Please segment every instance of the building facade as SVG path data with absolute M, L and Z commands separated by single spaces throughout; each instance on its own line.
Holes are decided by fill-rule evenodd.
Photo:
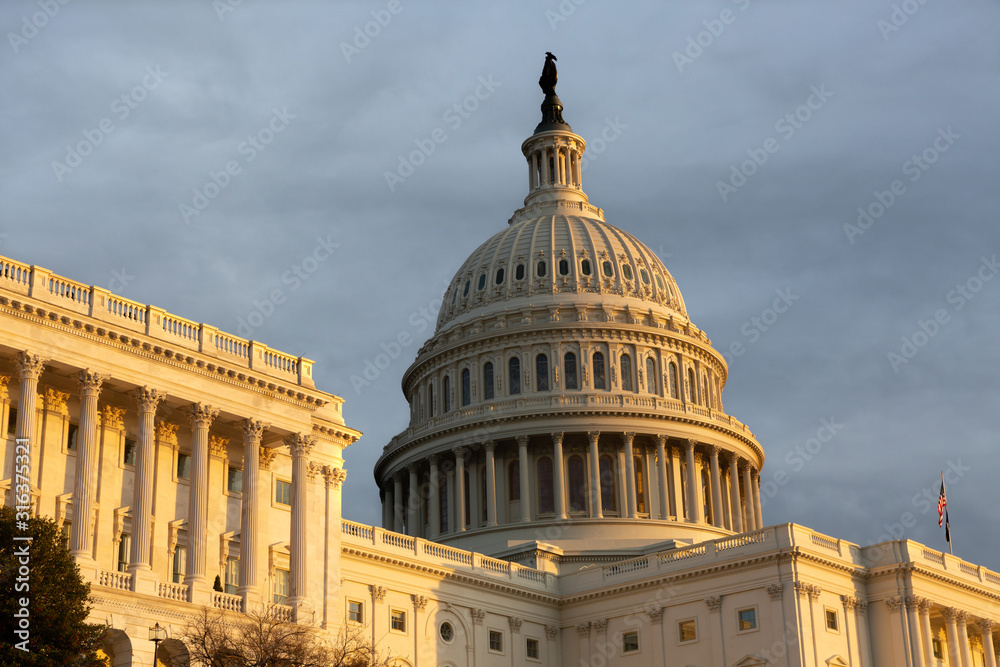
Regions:
M 31 511 L 64 523 L 72 552 L 92 588 L 93 620 L 109 627 L 105 651 L 112 665 L 182 665 L 188 652 L 177 636 L 205 606 L 236 616 L 269 603 L 285 618 L 334 637 L 345 624 L 360 631 L 400 666 L 618 665 L 995 667 L 1000 630 L 1000 574 L 905 539 L 863 547 L 792 524 L 765 526 L 758 487 L 765 453 L 747 426 L 723 411 L 726 362 L 689 318 L 676 282 L 654 252 L 608 221 L 582 190 L 580 165 L 585 143 L 562 118 L 562 104 L 551 90 L 542 106 L 543 120 L 522 147 L 528 167 L 528 196 L 503 228 L 462 262 L 444 297 L 435 333 L 402 378 L 411 423 L 387 445 L 374 470 L 384 511 L 381 528 L 342 519 L 343 450 L 361 436 L 342 420 L 342 399 L 314 388 L 311 362 L 13 260 L 0 258 L 0 423 L 8 426 L 2 482 L 6 504 L 19 504 L 14 462 L 17 443 L 29 445 Z M 157 650 L 147 635 L 155 622 L 169 631 Z

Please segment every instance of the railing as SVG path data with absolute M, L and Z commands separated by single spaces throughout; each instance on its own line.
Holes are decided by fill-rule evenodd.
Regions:
M 217 591 L 213 593 L 213 607 L 229 611 L 240 612 L 242 609 L 242 600 L 241 596 Z
M 424 543 L 424 553 L 444 560 L 448 560 L 471 566 L 473 563 L 473 554 L 469 552 L 431 542 Z
M 382 540 L 384 544 L 409 551 L 415 551 L 416 545 L 415 538 L 394 533 L 385 532 L 387 533 L 382 533 Z
M 126 299 L 112 295 L 109 295 L 107 299 L 107 312 L 112 316 L 128 320 L 137 324 L 145 325 L 147 318 L 147 307 L 142 304 Z
M 605 577 L 611 577 L 647 569 L 649 568 L 650 562 L 648 557 L 642 557 L 637 559 L 629 560 L 604 566 L 603 571 Z
M 480 556 L 479 563 L 483 569 L 500 574 L 509 575 L 511 570 L 511 564 L 507 561 L 496 559 L 486 556 Z
M 22 286 L 26 287 L 30 285 L 31 266 L 5 258 L 0 258 L 0 278 L 7 282 L 13 283 L 18 286 Z
M 132 576 L 126 572 L 110 571 L 102 570 L 98 572 L 97 582 L 99 586 L 120 590 L 131 590 L 131 584 Z
M 342 520 L 342 532 L 349 535 L 370 541 L 374 541 L 373 527 L 345 520 Z
M 276 619 L 283 622 L 291 622 L 293 618 L 293 610 L 290 605 L 274 604 L 273 607 L 274 614 Z
M 922 554 L 925 559 L 944 565 L 945 563 L 944 554 L 939 552 L 933 551 L 926 548 L 922 550 Z
M 664 552 L 658 554 L 658 562 L 661 564 L 683 560 L 703 555 L 707 552 L 707 548 L 705 544 L 699 544 L 690 547 Z
M 813 544 L 829 549 L 838 553 L 838 555 L 841 553 L 840 548 L 840 541 L 817 534 L 812 533 L 809 538 Z
M 197 341 L 199 336 L 199 324 L 189 320 L 176 316 L 165 314 L 162 318 L 162 328 L 165 333 L 171 335 L 190 341 Z
M 187 601 L 188 585 L 169 582 L 159 582 L 157 592 L 158 597 L 180 601 Z
M 55 296 L 67 299 L 81 305 L 88 305 L 90 302 L 91 291 L 89 286 L 56 276 L 52 276 L 48 282 L 48 289 L 49 293 Z
M 965 574 L 980 578 L 980 567 L 971 565 L 964 562 L 959 562 L 959 570 Z
M 756 532 L 741 534 L 715 541 L 715 548 L 717 552 L 766 541 L 769 531 L 767 530 L 761 530 Z
M 287 373 L 297 373 L 299 368 L 299 363 L 298 359 L 286 354 L 271 350 L 269 350 L 263 354 L 263 362 L 266 367 Z
M 220 332 L 214 335 L 215 350 L 244 359 L 249 359 L 249 342 L 244 339 Z

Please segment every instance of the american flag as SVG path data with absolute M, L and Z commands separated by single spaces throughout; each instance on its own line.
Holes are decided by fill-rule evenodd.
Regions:
M 943 472 L 940 492 L 938 501 L 939 523 L 939 527 L 942 526 L 945 528 L 945 536 L 946 540 L 950 545 L 950 528 L 947 509 L 947 501 L 943 476 Z

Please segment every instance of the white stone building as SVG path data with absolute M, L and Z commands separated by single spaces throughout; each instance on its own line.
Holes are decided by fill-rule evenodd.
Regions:
M 162 665 L 176 664 L 186 652 L 176 633 L 203 604 L 239 614 L 254 604 L 275 602 L 288 618 L 331 633 L 353 623 L 404 666 L 574 665 L 995 666 L 1000 617 L 1000 574 L 905 539 L 862 547 L 791 524 L 764 527 L 758 490 L 765 452 L 747 427 L 722 409 L 727 363 L 690 319 L 673 277 L 647 246 L 608 222 L 582 191 L 580 162 L 586 144 L 564 121 L 554 92 L 543 102 L 543 120 L 521 147 L 528 164 L 528 196 L 506 226 L 465 260 L 447 289 L 435 332 L 402 379 L 411 410 L 409 427 L 388 444 L 374 471 L 383 499 L 383 528 L 341 519 L 342 451 L 361 436 L 341 419 L 342 399 L 314 388 L 312 363 L 16 261 L 0 259 L 0 387 L 7 434 L 2 484 L 12 504 L 15 439 L 30 440 L 32 510 L 66 523 L 73 552 L 93 590 L 93 619 L 112 628 L 106 650 L 114 665 L 154 663 L 148 628 L 158 622 L 171 633 L 156 655 Z M 211 591 L 217 574 L 226 591 Z

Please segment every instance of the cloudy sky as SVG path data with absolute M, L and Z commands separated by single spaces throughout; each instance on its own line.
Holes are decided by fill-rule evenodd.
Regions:
M 366 435 L 347 451 L 347 518 L 378 523 L 378 495 L 370 470 L 382 447 L 408 421 L 399 381 L 430 329 L 443 288 L 470 252 L 504 226 L 527 192 L 520 146 L 539 120 L 538 77 L 546 50 L 557 54 L 566 121 L 589 142 L 583 188 L 613 223 L 647 242 L 677 278 L 692 318 L 731 362 L 724 407 L 752 428 L 767 453 L 763 479 L 766 523 L 795 522 L 862 545 L 901 535 L 946 550 L 935 509 L 940 473 L 946 470 L 955 554 L 998 570 L 996 506 L 1000 505 L 1000 400 L 999 169 L 1000 8 L 995 2 L 919 0 L 660 2 L 618 4 L 573 0 L 512 3 L 184 1 L 178 3 L 7 1 L 1 5 L 0 253 L 315 360 L 317 385 L 345 397 L 348 423 Z M 364 379 L 366 365 L 403 331 L 418 339 L 383 370 Z

